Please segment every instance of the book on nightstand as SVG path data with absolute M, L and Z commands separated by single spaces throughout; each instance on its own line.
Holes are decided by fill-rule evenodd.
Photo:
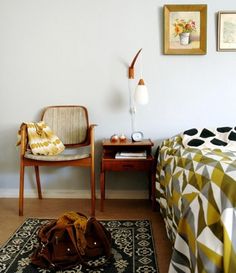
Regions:
M 139 152 L 117 152 L 115 156 L 116 159 L 146 159 L 147 157 L 147 153 L 146 151 L 143 151 Z

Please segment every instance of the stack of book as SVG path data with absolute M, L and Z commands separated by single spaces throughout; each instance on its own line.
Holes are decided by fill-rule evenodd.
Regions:
M 115 156 L 116 159 L 146 159 L 147 157 L 147 153 L 146 151 L 132 152 L 124 152 L 120 151 L 122 152 L 117 152 Z

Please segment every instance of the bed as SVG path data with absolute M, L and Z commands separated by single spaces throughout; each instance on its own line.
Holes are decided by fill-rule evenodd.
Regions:
M 168 237 L 172 241 L 173 250 L 169 269 L 169 273 L 177 272 L 212 273 L 221 272 L 232 273 L 236 272 L 236 128 L 230 127 L 219 127 L 221 128 L 209 129 L 205 128 L 201 129 L 193 128 L 171 138 L 164 140 L 160 146 L 157 160 L 156 179 L 156 195 L 165 224 Z

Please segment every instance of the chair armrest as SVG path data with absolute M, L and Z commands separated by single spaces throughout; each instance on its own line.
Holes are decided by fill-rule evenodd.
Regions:
M 20 128 L 20 156 L 24 156 L 25 153 L 27 149 L 28 140 L 27 133 L 27 125 L 23 123 Z
M 94 141 L 94 137 L 95 139 L 94 135 L 95 127 L 98 125 L 96 124 L 92 124 L 89 126 L 88 135 L 88 141 L 91 145 Z

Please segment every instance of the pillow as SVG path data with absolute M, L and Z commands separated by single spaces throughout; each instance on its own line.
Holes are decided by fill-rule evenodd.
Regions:
M 184 147 L 198 148 L 203 149 L 203 148 L 218 149 L 225 150 L 236 151 L 236 127 L 220 127 L 212 129 L 204 128 L 200 129 L 194 128 L 188 130 L 182 133 L 181 138 L 182 136 L 182 142 Z

